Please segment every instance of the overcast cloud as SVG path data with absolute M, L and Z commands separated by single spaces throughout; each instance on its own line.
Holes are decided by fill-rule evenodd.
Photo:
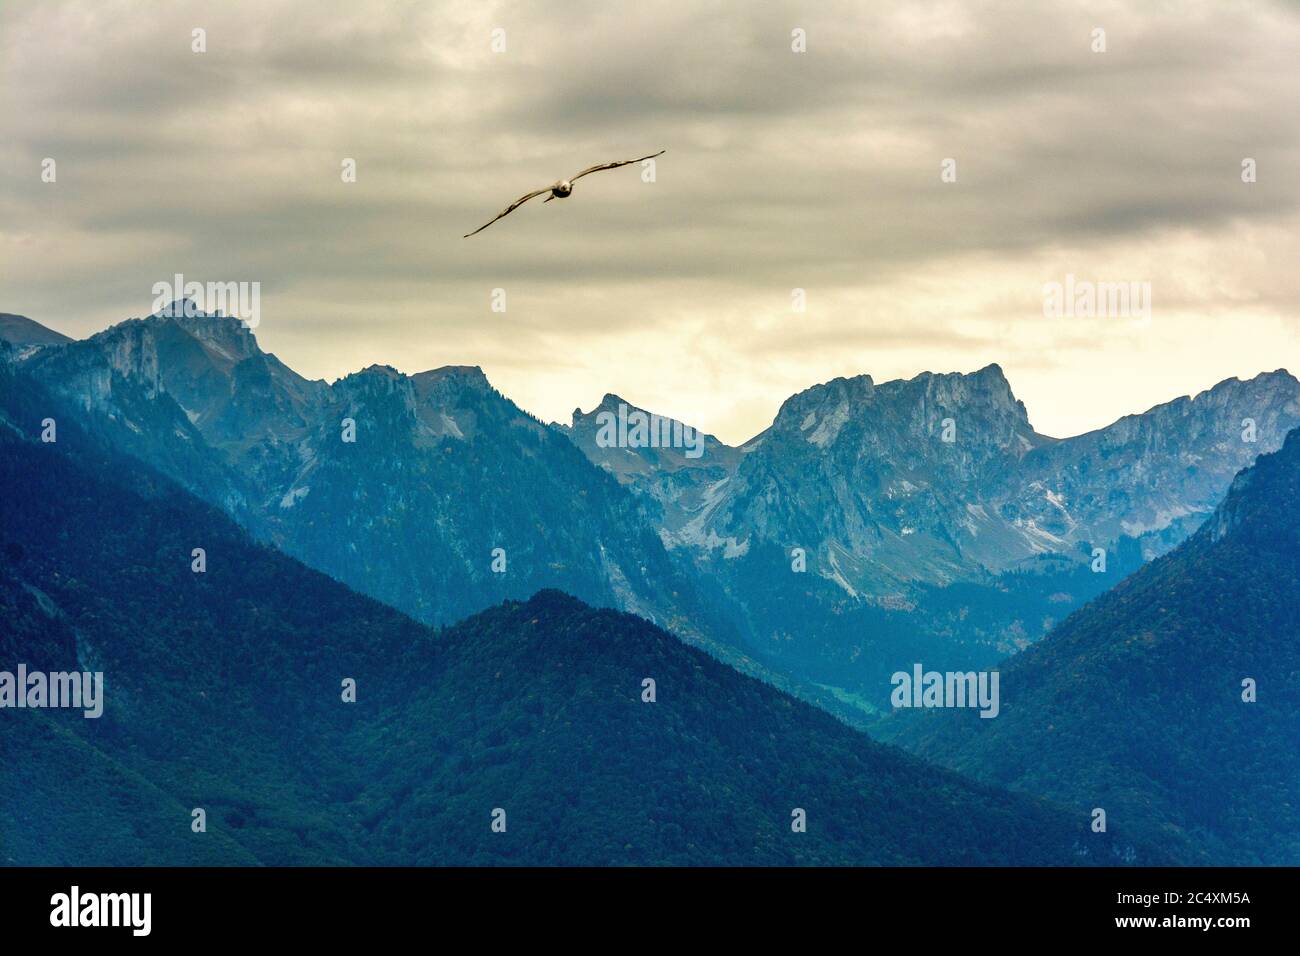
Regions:
M 1300 365 L 1300 9 L 1281 3 L 705 3 L 320 2 L 1 2 L 0 7 L 0 306 L 79 337 L 150 309 L 153 283 L 172 277 L 262 282 L 261 344 L 305 375 L 332 379 L 374 362 L 411 372 L 446 364 L 480 364 L 497 387 L 541 418 L 563 420 L 611 391 L 739 442 L 765 427 L 788 394 L 836 376 L 870 372 L 877 380 L 1000 363 L 1040 431 L 1069 435 L 1232 376 Z M 1043 317 L 1043 284 L 1069 274 L 1090 280 L 1151 282 L 1152 323 Z M 591 164 L 664 149 L 653 184 L 632 167 L 582 179 L 568 201 L 529 204 L 472 239 L 460 238 L 519 195 Z M 206 29 L 207 53 L 191 53 L 192 29 Z M 957 183 L 940 181 L 941 161 L 957 160 Z M 357 160 L 357 183 L 341 182 L 343 158 Z M 1241 161 L 1257 160 L 1258 182 L 1242 183 Z M 791 52 L 793 28 L 807 31 L 807 53 Z M 43 158 L 57 161 L 57 183 L 41 182 Z M 496 287 L 506 289 L 508 312 L 489 311 Z M 807 312 L 791 311 L 794 287 L 807 289 Z M 505 29 L 506 52 L 490 51 L 492 29 Z M 1093 28 L 1105 29 L 1107 52 L 1091 51 Z

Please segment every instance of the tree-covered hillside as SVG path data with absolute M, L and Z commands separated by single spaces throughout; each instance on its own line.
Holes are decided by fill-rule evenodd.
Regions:
M 1002 714 L 995 720 L 969 720 L 970 714 L 929 712 L 898 721 L 899 739 L 918 753 L 992 783 L 1047 796 L 1080 810 L 1104 807 L 1112 824 L 1127 824 L 1161 835 L 1175 853 L 1210 863 L 1300 864 L 1300 431 L 1292 431 L 1280 450 L 1239 474 L 1222 506 L 1194 537 L 1075 614 L 1040 643 L 1002 667 Z

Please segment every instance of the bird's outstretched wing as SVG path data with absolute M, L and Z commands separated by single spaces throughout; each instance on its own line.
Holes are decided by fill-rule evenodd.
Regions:
M 571 177 L 569 181 L 572 182 L 586 175 L 599 171 L 616 168 L 654 158 L 663 154 L 667 150 L 660 150 L 659 152 L 641 158 L 605 163 L 590 167 Z
M 472 232 L 463 236 L 466 238 L 476 234 L 510 213 L 527 201 L 537 196 L 550 191 L 552 187 L 548 186 L 526 194 L 512 203 L 491 220 Z

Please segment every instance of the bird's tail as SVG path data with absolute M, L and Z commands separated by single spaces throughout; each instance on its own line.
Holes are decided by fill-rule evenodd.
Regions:
M 556 198 L 554 194 L 550 194 L 544 201 L 544 202 L 548 202 L 555 198 Z

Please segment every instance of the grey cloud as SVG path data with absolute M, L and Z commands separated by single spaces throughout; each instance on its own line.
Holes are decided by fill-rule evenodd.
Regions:
M 7 2 L 0 9 L 0 308 L 46 320 L 72 315 L 75 333 L 147 308 L 149 285 L 176 272 L 263 280 L 289 343 L 319 339 L 308 374 L 344 367 L 350 313 L 358 336 L 376 336 L 399 356 L 403 329 L 436 329 L 460 362 L 476 349 L 507 362 L 526 316 L 548 328 L 522 367 L 564 367 L 568 351 L 657 322 L 665 336 L 684 335 L 694 322 L 782 299 L 794 285 L 861 298 L 894 297 L 917 276 L 978 276 L 986 258 L 1023 266 L 1028 303 L 1042 277 L 1027 264 L 1055 251 L 1064 268 L 1088 274 L 1118 249 L 1165 243 L 1174 262 L 1178 245 L 1232 234 L 1247 244 L 1295 229 L 1300 198 L 1299 16 L 1293 5 L 953 3 L 899 5 L 683 2 L 628 5 L 496 3 L 124 3 L 88 2 Z M 990 324 L 977 333 L 942 318 L 926 328 L 841 322 L 855 348 L 990 350 L 1017 314 L 989 315 L 972 302 L 964 316 Z M 527 206 L 470 241 L 459 237 L 521 193 L 588 164 L 668 147 L 652 187 L 631 168 L 584 180 L 570 202 Z M 737 343 L 732 363 L 781 351 L 811 367 L 834 364 L 837 327 L 811 320 Z M 482 306 L 494 286 L 508 287 L 520 310 L 507 342 L 495 345 Z M 1251 301 L 1294 314 L 1298 291 L 1287 276 L 1258 273 Z M 1258 158 L 1261 181 L 1245 188 L 1238 177 L 1243 156 Z M 1089 347 L 1065 335 L 1044 365 Z M 43 156 L 60 162 L 57 187 L 38 180 Z M 190 53 L 189 30 L 207 28 L 209 53 Z M 957 158 L 958 184 L 939 183 L 939 161 Z M 359 183 L 339 182 L 341 158 L 358 159 Z M 490 54 L 488 30 L 506 28 L 508 53 Z M 1087 50 L 1093 25 L 1107 29 L 1108 53 Z M 790 29 L 807 29 L 809 53 L 790 53 Z M 607 368 L 611 391 L 624 370 Z M 743 320 L 709 319 L 730 330 Z

